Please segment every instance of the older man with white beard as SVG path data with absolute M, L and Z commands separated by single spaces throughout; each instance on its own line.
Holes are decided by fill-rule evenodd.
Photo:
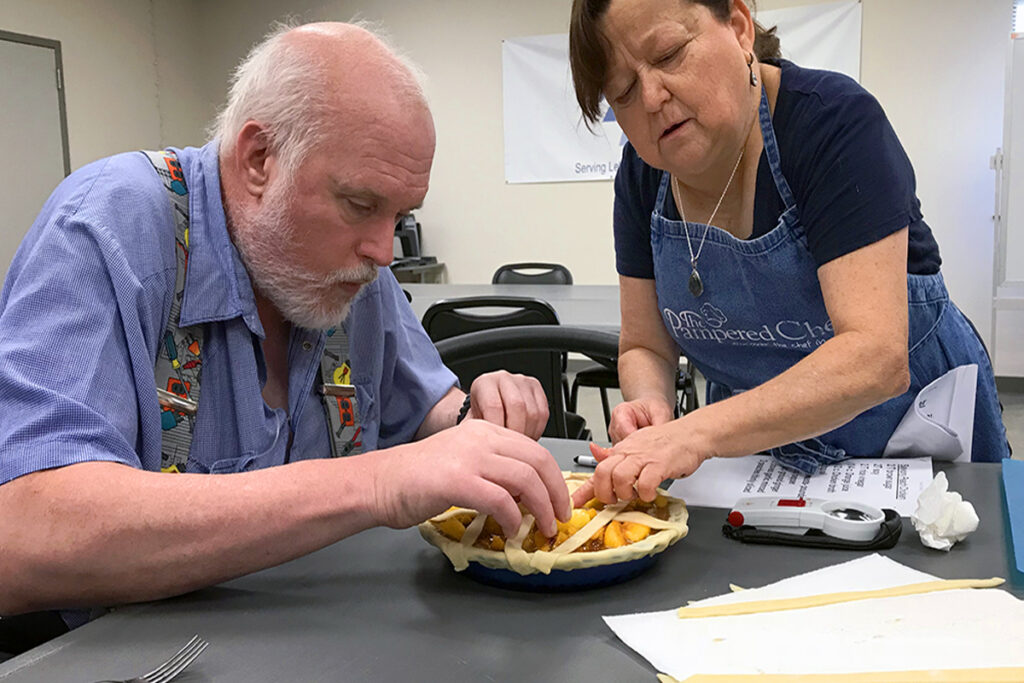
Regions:
M 368 31 L 353 25 L 324 23 L 277 31 L 255 48 L 239 68 L 213 141 L 202 148 L 119 155 L 82 167 L 63 182 L 44 207 L 13 261 L 0 304 L 0 616 L 51 611 L 72 628 L 103 606 L 172 596 L 296 558 L 372 526 L 408 527 L 453 505 L 482 509 L 510 532 L 519 527 L 521 500 L 548 532 L 571 512 L 569 497 L 557 465 L 536 440 L 547 421 L 547 402 L 537 381 L 501 372 L 479 378 L 466 396 L 441 362 L 389 271 L 395 221 L 424 201 L 435 144 L 432 120 L 413 69 Z

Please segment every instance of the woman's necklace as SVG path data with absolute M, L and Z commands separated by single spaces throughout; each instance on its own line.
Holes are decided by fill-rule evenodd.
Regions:
M 700 297 L 704 290 L 704 285 L 697 269 L 697 263 L 709 229 L 725 197 L 742 159 L 745 150 L 741 148 L 741 152 L 736 162 L 725 187 L 711 215 L 706 223 L 696 254 L 693 251 L 688 228 L 686 226 L 686 219 L 681 198 L 678 179 L 672 175 L 672 190 L 674 199 L 684 224 L 684 230 L 691 262 L 691 272 L 688 282 L 688 289 L 695 298 Z

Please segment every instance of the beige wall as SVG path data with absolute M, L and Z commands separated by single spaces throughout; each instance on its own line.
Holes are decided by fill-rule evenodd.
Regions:
M 995 174 L 988 162 L 1002 142 L 1003 106 L 1011 4 L 1008 0 L 863 0 L 862 63 L 861 83 L 879 99 L 914 164 L 923 211 L 939 243 L 943 259 L 943 274 L 955 301 L 966 312 L 987 340 L 991 333 L 992 281 L 993 275 Z M 798 0 L 759 0 L 758 8 L 766 9 L 814 3 Z
M 71 165 L 74 169 L 98 158 L 122 151 L 158 146 L 165 141 L 164 132 L 178 134 L 195 128 L 192 112 L 198 110 L 199 94 L 190 92 L 171 74 L 164 74 L 168 59 L 158 59 L 156 35 L 165 31 L 189 34 L 187 24 L 192 23 L 196 0 L 93 0 L 86 2 L 62 0 L 4 0 L 0 5 L 0 29 L 61 41 Z M 172 13 L 181 18 L 175 27 L 166 28 L 153 23 Z M 170 110 L 163 116 L 162 105 Z M 168 86 L 166 94 L 157 90 Z M 190 138 L 202 139 L 189 132 Z
M 204 0 L 151 0 L 154 28 L 152 49 L 155 55 L 160 146 L 197 146 L 206 142 L 205 129 L 214 114 L 217 98 L 211 98 L 206 88 L 206 80 L 200 77 L 206 70 L 206 44 L 201 12 Z M 135 0 L 143 5 L 144 0 Z
M 1006 63 L 1010 30 L 1009 3 L 1002 0 L 900 0 L 871 0 L 865 5 L 864 84 L 878 93 L 916 168 L 922 205 L 942 249 L 946 282 L 956 301 L 987 339 L 991 332 L 994 237 L 995 172 L 990 169 L 990 158 L 1002 144 Z

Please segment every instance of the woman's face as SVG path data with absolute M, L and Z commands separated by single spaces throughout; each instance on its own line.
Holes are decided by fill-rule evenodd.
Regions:
M 641 158 L 654 167 L 683 176 L 694 176 L 721 165 L 731 166 L 752 122 L 759 90 L 750 86 L 747 55 L 752 49 L 754 31 L 749 12 L 743 2 L 735 2 L 729 19 L 723 24 L 707 7 L 684 0 L 613 0 L 599 25 L 609 44 L 609 70 L 603 93 L 616 114 L 617 121 Z

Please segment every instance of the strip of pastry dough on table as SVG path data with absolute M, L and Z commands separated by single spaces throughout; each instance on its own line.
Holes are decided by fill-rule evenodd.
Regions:
M 657 674 L 658 680 L 662 683 L 1018 683 L 1024 680 L 1024 667 L 999 667 L 993 668 L 958 669 L 846 673 L 812 674 L 698 674 L 681 681 L 665 674 Z
M 791 598 L 753 601 L 701 607 L 686 606 L 677 609 L 677 616 L 682 619 L 689 618 L 702 618 L 739 615 L 810 608 L 858 600 L 906 596 L 938 591 L 971 588 L 987 588 L 1002 585 L 1006 581 L 1001 578 L 981 579 L 937 580 L 881 589 L 830 593 Z
M 519 529 L 513 538 L 507 540 L 504 548 L 506 559 L 510 568 L 520 574 L 524 574 L 530 569 L 530 561 L 529 554 L 522 549 L 522 545 L 534 522 L 534 517 L 529 514 L 524 514 Z

